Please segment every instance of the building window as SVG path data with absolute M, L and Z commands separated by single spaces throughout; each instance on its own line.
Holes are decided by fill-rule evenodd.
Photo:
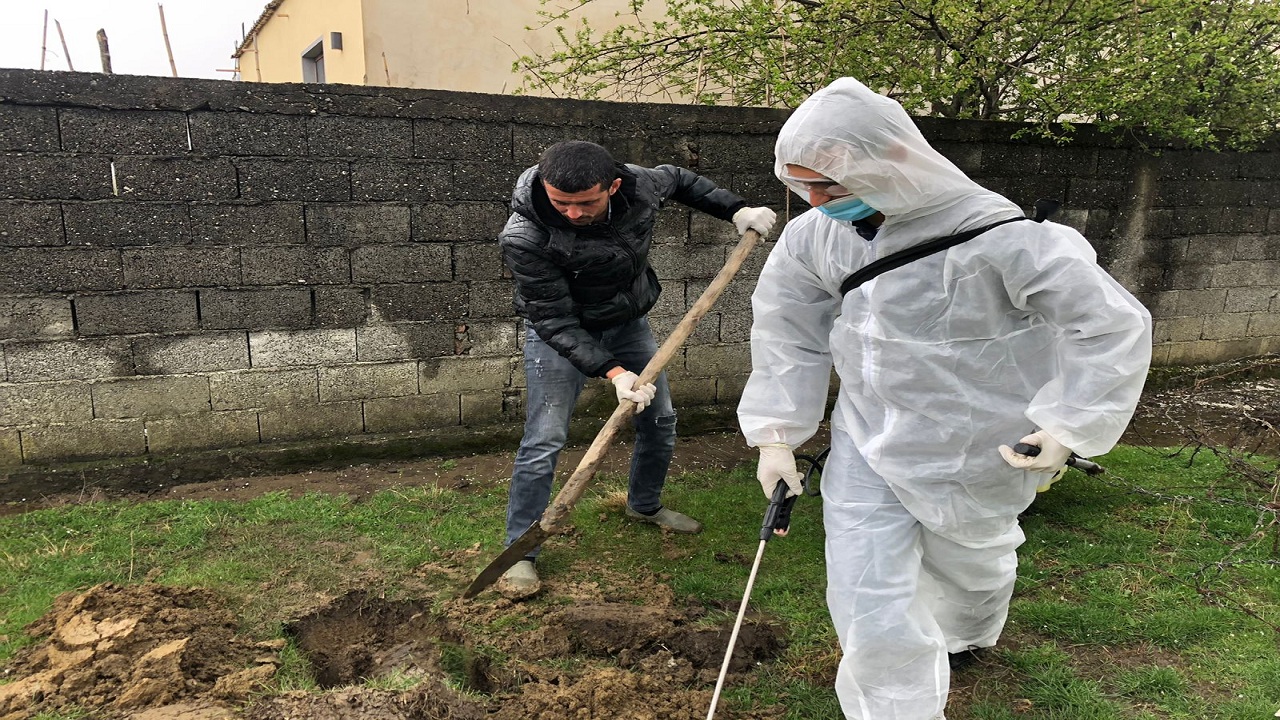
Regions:
M 303 82 L 320 83 L 325 83 L 324 50 L 323 39 L 318 39 L 302 55 L 302 68 Z

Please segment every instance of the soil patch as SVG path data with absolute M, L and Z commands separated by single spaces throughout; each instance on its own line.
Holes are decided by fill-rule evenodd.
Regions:
M 0 687 L 0 719 L 20 720 L 64 708 L 98 709 L 95 717 L 153 709 L 194 699 L 205 699 L 204 707 L 242 699 L 253 689 L 274 675 L 277 662 L 275 652 L 283 643 L 257 643 L 236 634 L 236 621 L 213 594 L 205 590 L 146 584 L 123 587 L 107 583 L 80 593 L 68 593 L 57 598 L 51 611 L 28 628 L 27 633 L 45 640 L 20 651 L 5 670 L 5 676 L 19 678 Z M 180 717 L 153 714 L 147 718 Z

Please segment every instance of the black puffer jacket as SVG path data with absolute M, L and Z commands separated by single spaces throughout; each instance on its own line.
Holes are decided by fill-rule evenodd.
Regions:
M 513 191 L 511 216 L 499 238 L 503 259 L 515 278 L 515 311 L 531 323 L 538 336 L 588 376 L 602 377 L 620 362 L 590 334 L 643 317 L 656 304 L 661 288 L 647 258 L 657 212 L 669 198 L 726 221 L 747 202 L 689 170 L 665 164 L 651 169 L 633 165 L 618 165 L 621 188 L 612 197 L 609 221 L 582 227 L 571 225 L 550 203 L 535 166 L 522 173 Z

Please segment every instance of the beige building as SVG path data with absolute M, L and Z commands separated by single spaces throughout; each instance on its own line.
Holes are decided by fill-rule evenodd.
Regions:
M 545 26 L 537 12 L 545 7 L 537 0 L 271 0 L 234 55 L 240 80 L 268 82 L 321 82 L 423 88 L 509 94 L 521 86 L 522 76 L 511 69 L 518 56 L 546 53 L 559 41 L 553 27 Z M 593 0 L 560 23 L 571 31 L 584 18 L 598 32 L 635 19 L 630 13 L 629 0 Z M 658 16 L 662 4 L 646 3 L 645 16 Z M 559 3 L 572 8 L 577 2 Z

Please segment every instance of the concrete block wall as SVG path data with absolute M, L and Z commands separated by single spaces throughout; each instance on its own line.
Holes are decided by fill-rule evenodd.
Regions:
M 686 166 L 785 216 L 807 209 L 772 177 L 772 142 L 787 113 L 775 110 L 602 103 L 356 86 L 282 85 L 0 69 L 0 467 L 50 466 L 77 459 L 166 458 L 202 452 L 497 426 L 518 429 L 524 415 L 520 331 L 495 242 L 515 177 L 551 142 L 572 137 L 600 142 L 625 161 Z M 1083 130 L 1069 147 L 1009 139 L 1016 125 L 924 119 L 924 134 L 972 177 L 1026 205 L 1046 196 L 1067 200 L 1059 219 L 1084 230 L 1113 274 L 1150 304 L 1157 318 L 1157 358 L 1162 362 L 1199 362 L 1275 351 L 1280 222 L 1277 150 L 1220 155 L 1165 148 L 1160 158 Z M 749 369 L 750 294 L 767 249 L 758 251 L 668 369 L 681 410 L 703 408 L 729 419 Z M 675 206 L 662 211 L 652 260 L 665 289 L 651 321 L 664 338 L 718 270 L 737 239 L 730 225 Z M 613 396 L 593 383 L 582 399 L 588 417 L 604 417 Z

